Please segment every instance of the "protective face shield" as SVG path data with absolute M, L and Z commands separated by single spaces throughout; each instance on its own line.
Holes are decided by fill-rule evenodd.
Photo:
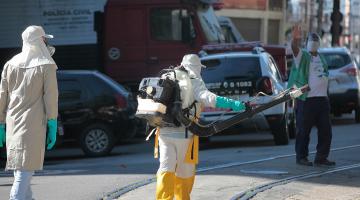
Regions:
M 206 68 L 206 66 L 202 65 L 199 57 L 195 54 L 187 54 L 189 55 L 185 55 L 182 60 L 181 65 L 184 66 L 185 69 L 189 71 L 190 76 L 193 76 L 197 78 L 201 78 L 201 72 L 202 68 Z
M 307 50 L 310 52 L 317 52 L 318 48 L 319 50 L 321 40 L 318 34 L 314 33 L 312 33 L 308 36 L 307 43 Z
M 50 56 L 53 56 L 55 52 L 55 50 L 56 50 L 54 46 L 50 45 L 48 41 L 46 40 L 48 39 L 44 39 L 44 42 L 49 52 Z

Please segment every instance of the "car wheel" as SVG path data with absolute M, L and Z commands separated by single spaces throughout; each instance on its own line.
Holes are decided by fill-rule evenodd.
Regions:
M 356 123 L 360 123 L 360 107 L 357 107 L 355 110 L 355 121 Z
M 271 126 L 271 131 L 273 135 L 274 141 L 276 145 L 287 145 L 289 142 L 289 133 L 287 121 L 287 114 L 285 113 L 282 118 L 276 121 L 272 122 L 273 123 L 269 125 Z
M 79 142 L 82 149 L 87 156 L 94 157 L 103 156 L 109 154 L 113 148 L 115 143 L 115 138 L 110 128 L 103 124 L 97 123 L 91 125 L 84 130 L 81 135 L 79 139 Z

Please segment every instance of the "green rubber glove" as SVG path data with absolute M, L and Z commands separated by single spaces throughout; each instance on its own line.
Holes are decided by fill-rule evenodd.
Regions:
M 230 108 L 234 111 L 241 111 L 245 110 L 245 106 L 242 102 L 230 99 L 225 97 L 217 96 L 216 99 L 216 108 Z
M 53 148 L 56 142 L 57 125 L 57 120 L 55 119 L 49 119 L 47 123 L 47 142 L 46 140 L 47 146 L 47 150 L 49 150 Z
M 6 137 L 5 124 L 0 124 L 0 147 L 4 147 L 2 146 L 5 145 L 6 141 Z

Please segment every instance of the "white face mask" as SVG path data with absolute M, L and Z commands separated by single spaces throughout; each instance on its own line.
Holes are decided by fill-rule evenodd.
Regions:
M 49 52 L 50 56 L 53 56 L 55 52 L 55 50 L 56 50 L 54 46 L 50 45 L 46 45 L 47 48 Z
M 45 45 L 49 52 L 50 56 L 53 56 L 55 52 L 55 47 L 49 44 L 47 40 L 44 40 Z
M 307 50 L 310 52 L 317 52 L 317 51 L 319 48 L 320 47 L 320 43 L 315 41 L 308 41 L 307 46 Z

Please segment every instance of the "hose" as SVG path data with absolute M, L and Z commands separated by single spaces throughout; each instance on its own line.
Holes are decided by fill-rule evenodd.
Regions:
M 285 102 L 294 98 L 291 94 L 291 91 L 299 90 L 303 93 L 307 92 L 309 89 L 308 85 L 302 87 L 291 90 L 289 92 L 280 94 L 280 96 L 267 103 L 261 105 L 253 109 L 249 104 L 246 104 L 246 109 L 245 111 L 234 116 L 228 119 L 205 125 L 199 123 L 186 117 L 182 111 L 181 106 L 181 102 L 176 102 L 174 105 L 174 111 L 176 114 L 176 119 L 184 125 L 195 135 L 202 137 L 208 137 L 215 134 L 220 132 L 244 120 L 252 117 L 256 114 L 272 107 L 281 103 Z M 180 95 L 180 90 L 178 90 L 177 95 Z

